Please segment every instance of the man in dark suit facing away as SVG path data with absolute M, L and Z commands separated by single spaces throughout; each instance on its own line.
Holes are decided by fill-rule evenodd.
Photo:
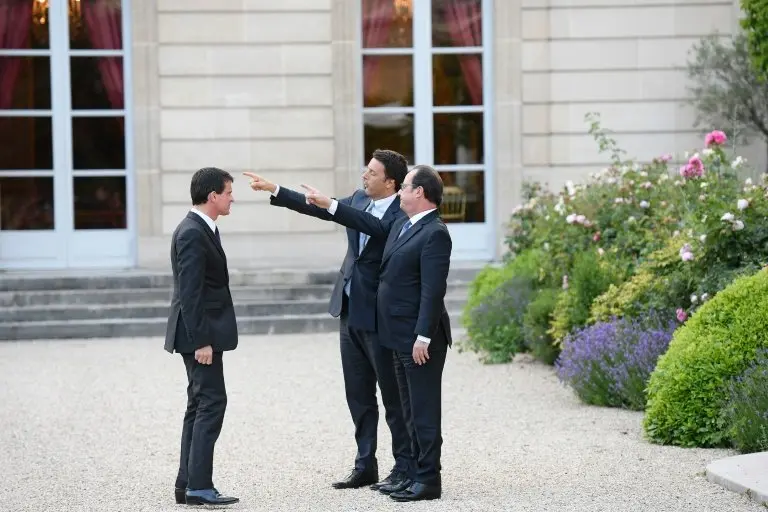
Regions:
M 233 176 L 219 168 L 202 168 L 192 176 L 190 191 L 193 207 L 173 232 L 170 255 L 174 285 L 165 341 L 165 351 L 180 353 L 186 368 L 187 380 L 187 406 L 182 429 L 180 463 L 175 485 L 176 503 L 194 505 L 226 505 L 237 503 L 240 499 L 221 495 L 212 483 L 214 447 L 221 431 L 227 403 L 222 357 L 224 352 L 234 350 L 238 344 L 237 324 L 230 290 L 227 262 L 215 221 L 219 216 L 228 215 L 233 201 L 232 188 Z
M 375 237 L 386 237 L 387 242 L 383 253 L 377 299 L 377 322 L 379 339 L 382 345 L 392 349 L 397 377 L 412 445 L 412 458 L 415 462 L 407 480 L 389 495 L 395 501 L 414 501 L 441 498 L 441 391 L 442 375 L 448 347 L 452 344 L 450 321 L 444 304 L 453 242 L 446 226 L 440 219 L 438 209 L 442 202 L 443 184 L 439 174 L 429 166 L 416 166 L 408 173 L 399 192 L 401 207 L 408 217 L 388 225 L 370 215 L 348 207 L 316 192 L 307 196 L 310 203 L 335 210 L 334 219 L 339 223 Z
M 385 239 L 369 237 L 353 229 L 347 229 L 347 252 L 334 286 L 329 305 L 329 314 L 340 319 L 340 351 L 347 404 L 354 424 L 357 449 L 354 467 L 347 477 L 332 484 L 338 489 L 368 486 L 375 490 L 386 490 L 399 485 L 405 480 L 412 464 L 409 435 L 405 424 L 391 350 L 380 345 L 376 332 L 376 295 Z M 342 205 L 360 212 L 366 211 L 384 225 L 390 225 L 404 217 L 397 194 L 407 171 L 407 161 L 401 154 L 390 150 L 375 150 L 362 177 L 364 188 L 337 202 Z M 308 204 L 304 194 L 277 185 L 253 173 L 244 173 L 251 178 L 251 188 L 271 192 L 270 204 L 328 221 L 334 221 L 333 212 Z M 392 449 L 395 465 L 389 475 L 380 482 L 376 457 L 377 443 L 378 405 L 376 397 L 377 380 L 380 388 L 388 426 L 392 437 Z

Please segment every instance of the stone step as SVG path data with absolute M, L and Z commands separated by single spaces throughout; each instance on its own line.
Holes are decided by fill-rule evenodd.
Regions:
M 164 301 L 117 304 L 104 304 L 100 303 L 88 304 L 73 304 L 34 306 L 27 306 L 0 308 L 0 323 L 20 322 L 65 321 L 78 322 L 82 320 L 121 319 L 167 318 L 169 311 L 169 300 Z M 238 297 L 235 298 L 236 317 L 269 317 L 279 315 L 313 315 L 327 313 L 329 289 L 321 297 L 306 299 L 276 300 L 242 300 Z M 446 307 L 450 310 L 462 308 L 467 299 L 467 294 L 458 291 L 446 296 Z
M 155 288 L 93 289 L 51 290 L 30 291 L 28 290 L 0 292 L 0 308 L 75 305 L 123 305 L 141 303 L 170 302 L 172 291 L 171 287 L 158 287 Z M 320 299 L 328 300 L 333 288 L 332 284 L 304 284 L 292 285 L 283 284 L 279 285 L 239 286 L 231 288 L 234 303 L 253 301 L 279 301 Z M 465 291 L 469 283 L 462 280 L 454 280 L 448 283 L 448 294 Z
M 123 319 L 100 319 L 73 321 L 52 321 L 5 323 L 0 323 L 0 340 L 11 341 L 32 340 L 97 338 L 150 337 L 163 337 L 165 334 L 167 318 L 125 318 Z M 257 334 L 280 334 L 333 332 L 338 330 L 338 320 L 325 313 L 319 314 L 260 316 L 244 317 L 238 318 L 238 329 L 240 335 Z M 452 329 L 460 329 L 460 310 L 449 311 Z
M 14 272 L 0 273 L 0 292 L 22 292 L 72 290 L 137 289 L 170 289 L 173 285 L 171 272 L 153 272 L 145 270 L 129 270 L 116 272 L 94 271 L 86 273 L 61 273 L 54 272 L 22 273 Z M 333 284 L 338 274 L 338 269 L 318 270 L 300 270 L 260 269 L 236 270 L 230 270 L 230 287 L 304 285 Z M 479 263 L 450 268 L 449 281 L 471 281 L 481 267 Z

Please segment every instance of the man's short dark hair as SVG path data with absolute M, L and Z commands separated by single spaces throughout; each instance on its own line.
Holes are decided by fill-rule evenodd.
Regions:
M 395 191 L 399 191 L 404 180 L 408 172 L 408 164 L 407 159 L 396 151 L 383 149 L 377 149 L 373 152 L 372 157 L 383 164 L 386 178 L 395 180 Z
M 221 169 L 213 167 L 202 168 L 195 172 L 191 180 L 190 193 L 193 205 L 198 205 L 206 203 L 211 192 L 215 192 L 219 194 L 223 193 L 227 183 L 233 182 L 234 180 L 231 174 Z
M 422 187 L 425 198 L 434 204 L 438 207 L 441 205 L 443 197 L 443 182 L 438 172 L 433 168 L 427 165 L 417 165 L 411 170 L 416 171 L 413 176 L 412 183 L 413 188 Z

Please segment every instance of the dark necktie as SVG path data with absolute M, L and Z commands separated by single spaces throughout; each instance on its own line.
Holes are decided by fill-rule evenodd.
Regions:
M 215 236 L 219 244 L 220 246 L 221 244 L 221 242 L 220 233 L 217 227 L 215 229 Z
M 402 237 L 412 226 L 410 219 L 403 225 L 403 226 L 399 235 L 398 234 L 398 238 Z

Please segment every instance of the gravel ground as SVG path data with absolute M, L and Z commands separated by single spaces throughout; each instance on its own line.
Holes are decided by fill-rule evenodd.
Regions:
M 240 348 L 224 358 L 230 405 L 216 453 L 214 480 L 221 491 L 239 496 L 242 502 L 229 509 L 269 511 L 433 510 L 576 511 L 703 511 L 732 512 L 765 510 L 757 504 L 706 481 L 703 474 L 707 462 L 732 454 L 727 451 L 683 449 L 651 445 L 642 440 L 640 413 L 583 406 L 558 383 L 550 368 L 522 359 L 508 365 L 483 366 L 470 354 L 449 353 L 444 379 L 443 500 L 400 505 L 368 489 L 337 491 L 329 483 L 347 472 L 354 458 L 353 428 L 344 401 L 336 335 L 242 337 Z M 179 510 L 187 507 L 173 503 L 172 487 L 177 465 L 179 435 L 185 400 L 185 374 L 180 357 L 163 352 L 161 339 L 106 340 L 0 343 L 0 475 L 0 511 L 100 511 Z M 379 461 L 382 475 L 390 469 L 389 437 L 382 416 Z

